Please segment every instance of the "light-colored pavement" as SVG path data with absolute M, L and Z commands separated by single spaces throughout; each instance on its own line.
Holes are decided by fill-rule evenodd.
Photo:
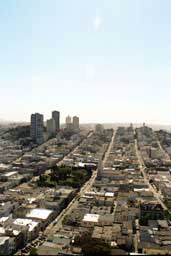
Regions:
M 107 160 L 108 157 L 112 149 L 115 137 L 116 133 L 116 130 L 114 130 L 112 138 L 106 153 L 105 152 L 105 156 L 102 162 L 103 162 L 103 166 Z
M 149 180 L 148 176 L 145 169 L 146 169 L 143 158 L 142 157 L 141 153 L 138 148 L 138 143 L 136 139 L 135 140 L 135 147 L 136 153 L 139 163 L 140 170 L 143 176 L 145 184 L 147 184 L 150 190 L 153 194 L 154 196 L 161 205 L 164 210 L 168 210 L 167 206 L 164 203 L 161 198 L 161 196 L 154 188 L 150 183 Z M 139 235 L 139 231 L 137 230 L 133 240 L 135 253 L 138 253 L 138 247 Z
M 136 230 L 136 233 L 133 238 L 134 247 L 135 253 L 139 254 L 138 253 L 138 245 L 140 241 L 140 234 L 139 230 Z
M 115 204 L 113 212 L 113 216 L 115 217 L 117 206 L 118 204 L 116 200 L 115 203 Z
M 156 140 L 159 147 L 163 154 L 164 156 L 165 154 L 166 160 L 170 160 L 170 157 L 167 151 L 165 150 L 164 149 L 161 145 L 161 144 L 158 137 L 156 133 L 155 134 Z
M 144 180 L 144 182 L 148 185 L 149 189 L 153 192 L 154 196 L 161 205 L 162 206 L 164 210 L 168 210 L 167 206 L 164 203 L 161 198 L 161 195 L 155 190 L 151 184 L 150 185 L 149 179 L 146 173 L 145 168 L 146 168 L 140 152 L 138 149 L 138 144 L 136 139 L 135 141 L 135 148 L 139 163 L 141 173 L 142 173 Z

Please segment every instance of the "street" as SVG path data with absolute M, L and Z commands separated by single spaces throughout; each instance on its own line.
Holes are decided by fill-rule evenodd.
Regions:
M 69 215 L 72 211 L 77 205 L 79 201 L 79 198 L 84 195 L 85 192 L 90 190 L 96 178 L 97 174 L 97 170 L 94 170 L 91 177 L 83 186 L 80 190 L 80 191 L 77 195 L 69 204 L 60 214 L 46 229 L 44 232 L 45 235 L 52 235 L 59 231 L 62 226 L 62 221 L 64 220 L 65 216 Z M 104 165 L 111 151 L 113 144 L 113 143 L 115 136 L 115 130 L 114 132 L 111 141 L 105 154 L 103 161 L 102 160 L 103 164 Z M 91 136 L 90 134 L 89 136 Z
M 28 252 L 29 252 L 31 248 L 37 247 L 41 245 L 44 242 L 48 235 L 56 233 L 59 228 L 61 227 L 63 218 L 72 211 L 73 208 L 76 207 L 76 206 L 78 202 L 78 198 L 87 190 L 89 190 L 93 183 L 96 177 L 97 173 L 97 171 L 93 171 L 91 178 L 84 184 L 80 191 L 76 196 L 69 204 L 57 217 L 54 221 L 50 223 L 44 231 L 45 232 L 41 232 L 39 236 L 34 240 L 27 244 L 24 249 L 18 251 L 16 254 L 17 255 L 27 255 L 27 253 L 22 254 L 24 253 L 21 252 L 28 249 L 26 248 L 29 248 Z M 71 153 L 74 153 L 83 142 L 93 134 L 93 131 L 91 131 L 77 146 L 73 148 L 73 150 L 66 155 L 62 160 L 57 163 L 57 165 L 61 165 L 63 162 L 63 160 L 69 157 Z M 44 173 L 46 173 L 50 172 L 50 170 L 48 170 Z
M 148 186 L 150 190 L 151 191 L 152 191 L 154 195 L 157 200 L 162 206 L 164 210 L 168 210 L 167 206 L 165 205 L 161 199 L 161 195 L 157 192 L 149 182 L 149 180 L 146 173 L 145 169 L 145 165 L 140 152 L 138 149 L 138 144 L 136 139 L 135 141 L 135 148 L 139 163 L 140 169 L 140 170 L 144 178 L 144 181 Z

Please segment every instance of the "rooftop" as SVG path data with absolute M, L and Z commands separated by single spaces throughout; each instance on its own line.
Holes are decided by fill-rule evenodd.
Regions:
M 3 175 L 7 177 L 14 175 L 19 173 L 15 171 L 11 171 L 13 172 L 9 172 L 5 174 Z
M 100 215 L 96 214 L 88 214 L 90 213 L 84 215 L 83 221 L 88 222 L 98 222 Z
M 29 227 L 29 231 L 32 231 L 39 223 L 35 221 L 33 221 L 29 219 L 25 219 L 17 218 L 14 222 L 15 225 L 28 226 Z
M 53 211 L 51 210 L 46 209 L 42 208 L 34 208 L 36 209 L 31 209 L 29 213 L 26 214 L 26 217 L 31 218 L 35 218 L 44 220 L 48 218 L 49 216 Z
M 4 237 L 0 237 L 0 245 L 3 245 L 5 241 L 9 239 L 9 237 L 7 236 L 2 236 Z
M 112 192 L 106 192 L 105 195 L 107 197 L 114 197 L 114 193 Z

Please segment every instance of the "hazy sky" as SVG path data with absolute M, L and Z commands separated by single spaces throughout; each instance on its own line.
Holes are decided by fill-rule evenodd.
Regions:
M 171 0 L 166 0 L 0 0 L 0 119 L 29 121 L 31 112 L 39 112 L 44 114 L 45 118 L 49 118 L 52 110 L 61 110 L 62 120 L 67 114 L 80 116 L 81 122 L 143 122 L 171 124 L 171 14 Z

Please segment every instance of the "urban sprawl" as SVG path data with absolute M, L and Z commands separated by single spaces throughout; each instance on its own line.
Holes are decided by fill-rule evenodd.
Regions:
M 155 131 L 144 124 L 136 129 L 133 125 L 107 129 L 101 124 L 95 124 L 93 130 L 79 123 L 79 117 L 66 117 L 65 125 L 60 125 L 60 111 L 52 111 L 52 118 L 45 122 L 42 114 L 36 113 L 31 115 L 31 123 L 22 125 L 12 124 L 0 126 L 0 255 L 132 255 L 171 254 L 171 132 L 162 130 Z

